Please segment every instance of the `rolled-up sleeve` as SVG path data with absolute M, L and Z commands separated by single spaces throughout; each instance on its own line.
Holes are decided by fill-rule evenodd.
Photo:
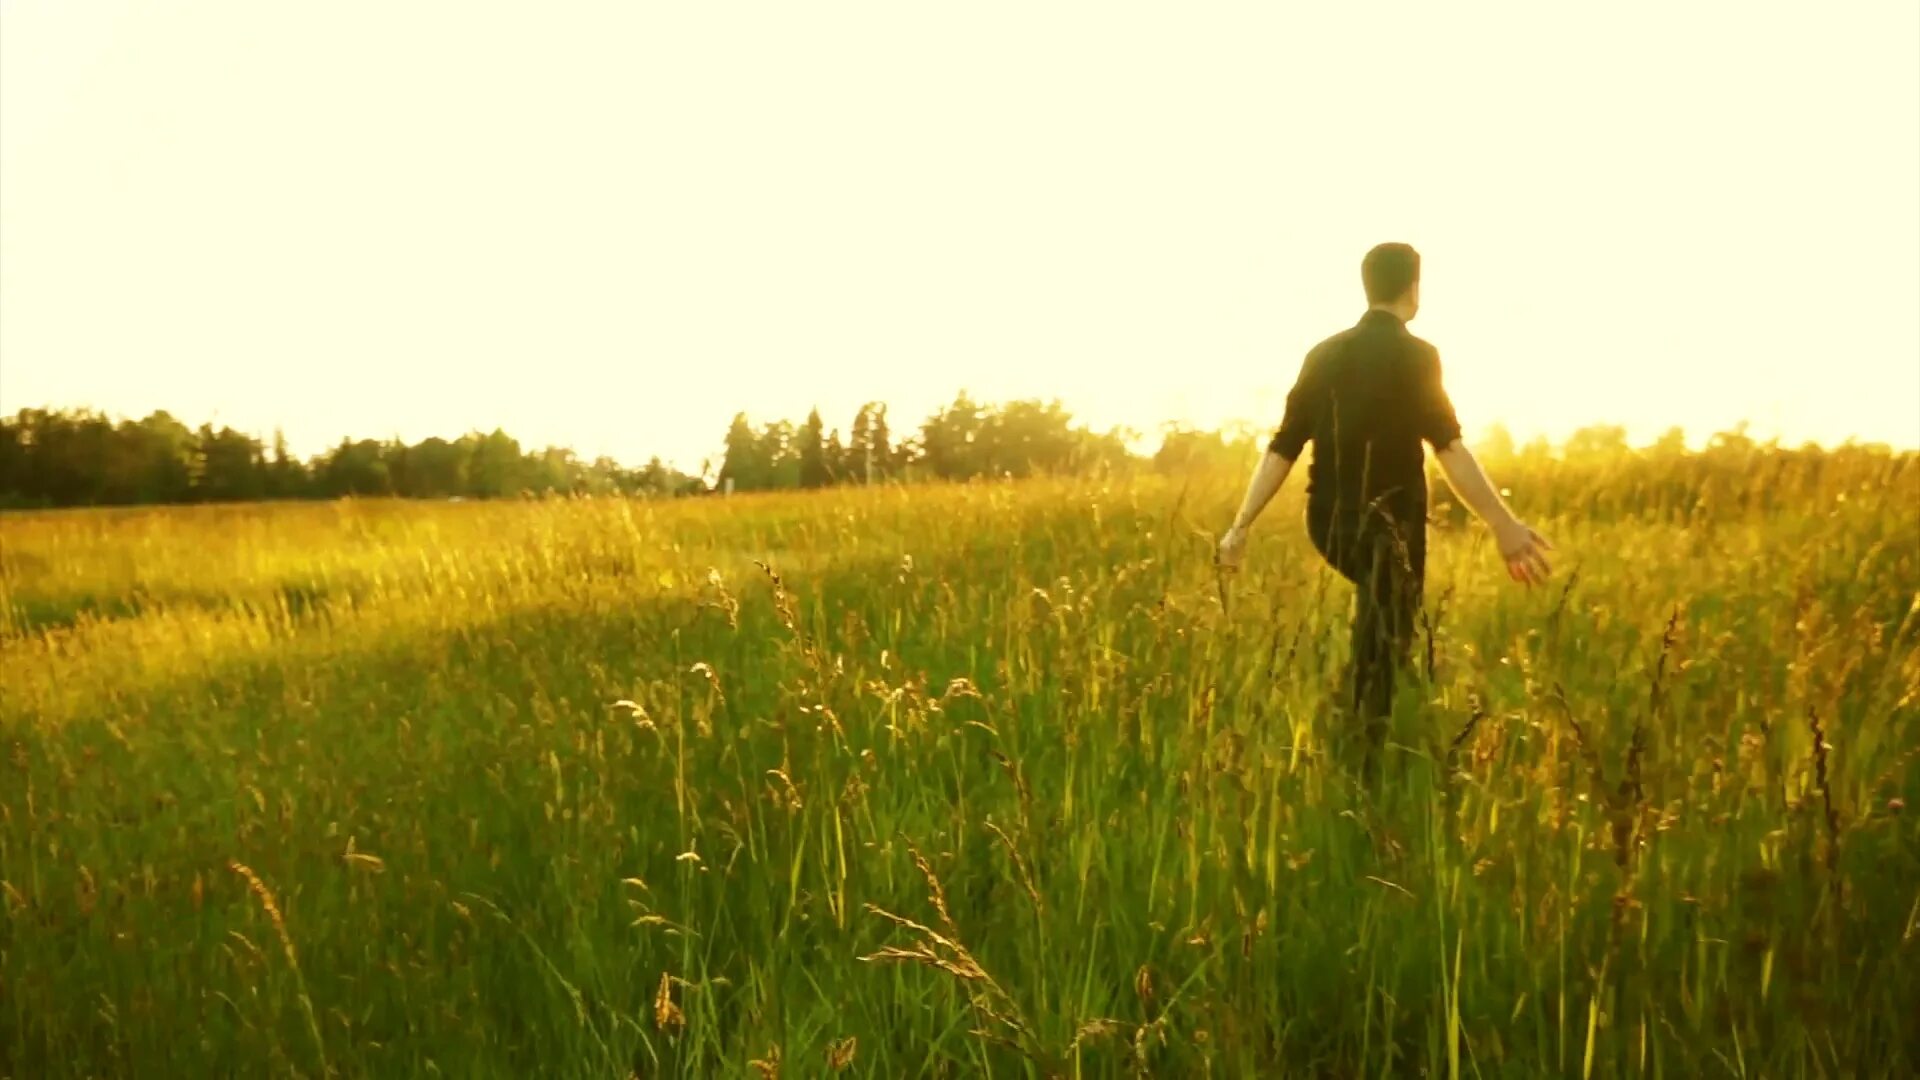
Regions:
M 1294 386 L 1288 394 L 1284 416 L 1268 447 L 1269 451 L 1291 462 L 1297 461 L 1312 436 L 1316 420 L 1316 396 L 1313 391 L 1314 356 L 1310 355 L 1303 364 Z
M 1453 406 L 1445 389 L 1438 352 L 1429 346 L 1424 352 L 1415 407 L 1417 433 L 1436 450 L 1443 449 L 1461 437 L 1462 431 Z

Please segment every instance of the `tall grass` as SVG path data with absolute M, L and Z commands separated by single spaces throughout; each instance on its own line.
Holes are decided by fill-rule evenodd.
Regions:
M 1054 482 L 652 503 L 344 504 L 7 517 L 0 537 L 0 1075 L 893 1076 L 1908 1075 L 1920 1067 L 1920 832 L 1908 807 L 1920 793 L 1920 521 L 1906 496 L 1920 470 L 1902 458 L 1890 473 L 1819 480 L 1850 496 L 1669 515 L 1578 514 L 1537 521 L 1561 549 L 1561 576 L 1532 594 L 1510 585 L 1477 531 L 1437 531 L 1418 683 L 1400 698 L 1379 790 L 1358 783 L 1335 704 L 1350 593 L 1311 557 L 1291 495 L 1274 509 L 1224 606 L 1208 557 L 1241 478 Z

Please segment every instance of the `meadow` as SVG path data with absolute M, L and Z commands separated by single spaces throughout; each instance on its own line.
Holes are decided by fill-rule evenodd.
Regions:
M 616 498 L 472 503 L 343 502 L 10 515 L 0 519 L 0 1077 L 157 1076 L 1899 1076 L 1920 1073 L 1920 464 L 1912 453 L 1785 466 L 1761 450 L 1712 468 L 1628 462 L 1496 475 L 1559 550 L 1556 580 L 1532 592 L 1508 582 L 1482 531 L 1439 509 L 1416 681 L 1400 697 L 1377 790 L 1357 780 L 1336 706 L 1350 591 L 1312 557 L 1290 489 L 1257 529 L 1246 570 L 1222 585 L 1209 558 L 1245 477 L 1226 472 L 648 501 Z

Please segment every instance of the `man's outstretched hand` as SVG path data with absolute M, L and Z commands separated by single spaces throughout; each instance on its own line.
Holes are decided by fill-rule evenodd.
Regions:
M 1216 566 L 1223 571 L 1233 571 L 1238 569 L 1244 556 L 1248 534 L 1246 528 L 1236 525 L 1229 528 L 1220 541 L 1216 555 Z
M 1545 582 L 1552 568 L 1544 553 L 1552 549 L 1552 545 L 1536 531 L 1517 519 L 1510 518 L 1495 533 L 1501 556 L 1512 579 L 1529 586 Z

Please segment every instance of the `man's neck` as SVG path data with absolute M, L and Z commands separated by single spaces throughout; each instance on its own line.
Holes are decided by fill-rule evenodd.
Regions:
M 1410 317 L 1402 305 L 1396 304 L 1375 304 L 1369 306 L 1368 312 L 1380 312 L 1390 315 L 1399 321 L 1405 323 L 1410 321 Z

